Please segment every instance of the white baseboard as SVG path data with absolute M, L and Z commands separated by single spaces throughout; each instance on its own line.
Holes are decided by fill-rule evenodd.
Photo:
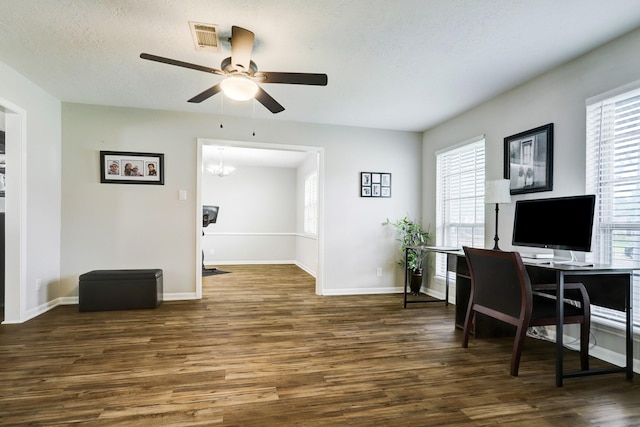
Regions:
M 385 287 L 381 288 L 350 288 L 330 289 L 323 289 L 323 295 L 327 296 L 348 295 L 362 295 L 385 294 L 397 294 L 402 293 L 402 289 L 398 289 L 397 287 Z
M 316 272 L 304 265 L 298 262 L 297 262 L 294 264 L 315 278 L 317 277 Z
M 24 317 L 18 320 L 12 321 L 3 321 L 2 324 L 20 324 L 32 319 L 56 307 L 61 304 L 61 298 L 60 298 L 47 302 L 27 311 Z
M 296 264 L 296 260 L 258 260 L 260 261 L 252 260 L 226 260 L 228 261 L 220 260 L 205 260 L 204 262 L 205 266 L 230 265 L 251 265 L 274 264 Z
M 166 293 L 164 294 L 163 295 L 163 301 L 172 301 L 193 300 L 197 300 L 202 298 L 198 297 L 196 293 Z

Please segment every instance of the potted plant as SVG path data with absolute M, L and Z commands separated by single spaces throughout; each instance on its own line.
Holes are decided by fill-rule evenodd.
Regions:
M 430 236 L 430 232 L 422 229 L 421 225 L 411 220 L 407 216 L 392 223 L 388 218 L 382 225 L 392 225 L 399 235 L 397 240 L 401 242 L 400 250 L 401 256 L 399 264 L 405 266 L 405 253 L 407 247 L 424 245 L 428 243 Z M 410 287 L 412 295 L 419 295 L 422 284 L 424 252 L 409 249 L 406 255 L 407 263 L 406 267 L 411 273 Z

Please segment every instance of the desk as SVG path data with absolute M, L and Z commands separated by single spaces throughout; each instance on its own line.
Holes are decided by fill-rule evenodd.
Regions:
M 425 254 L 430 252 L 447 254 L 447 272 L 445 280 L 445 305 L 448 305 L 449 295 L 449 271 L 455 272 L 456 270 L 457 256 L 462 255 L 464 259 L 464 253 L 460 248 L 428 246 L 407 246 L 405 249 L 405 258 L 404 297 L 404 308 L 406 308 L 408 304 L 417 303 L 442 302 L 442 300 L 434 299 L 423 300 L 425 299 L 411 300 L 407 300 L 407 288 L 410 277 L 407 265 L 408 265 L 408 251 L 412 250 L 420 252 L 424 256 Z
M 532 283 L 556 283 L 557 289 L 556 356 L 556 386 L 561 387 L 565 378 L 614 373 L 625 373 L 628 380 L 633 379 L 633 312 L 632 308 L 633 294 L 633 284 L 632 275 L 634 270 L 640 269 L 640 266 L 626 267 L 620 267 L 609 265 L 598 265 L 583 267 L 557 264 L 525 263 Z M 626 330 L 625 334 L 626 348 L 626 363 L 625 367 L 569 372 L 565 372 L 563 366 L 563 323 L 564 307 L 561 302 L 564 297 L 564 284 L 574 282 L 580 282 L 585 285 L 592 304 L 626 312 Z M 462 329 L 470 295 L 470 278 L 465 256 L 458 253 L 456 262 L 451 265 L 455 269 L 456 279 L 456 326 Z M 496 330 L 495 324 L 501 322 L 476 315 L 475 336 L 482 337 L 500 335 Z M 448 262 L 447 267 L 449 271 L 450 266 Z
M 609 265 L 596 265 L 589 267 L 581 267 L 553 264 L 527 264 L 527 269 L 554 272 L 558 298 L 556 304 L 556 385 L 561 388 L 564 378 L 622 372 L 626 373 L 627 380 L 633 380 L 633 278 L 633 268 L 626 268 Z M 625 335 L 626 347 L 626 366 L 607 369 L 567 372 L 563 368 L 563 325 L 564 307 L 562 303 L 565 282 L 582 282 L 587 289 L 592 304 L 626 312 L 626 331 Z M 611 292 L 612 287 L 619 292 Z

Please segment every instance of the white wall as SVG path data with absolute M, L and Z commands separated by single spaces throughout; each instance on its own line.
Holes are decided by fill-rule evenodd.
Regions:
M 220 207 L 217 222 L 204 229 L 205 233 L 202 242 L 206 264 L 279 263 L 294 263 L 296 255 L 295 241 L 296 221 L 296 169 L 290 168 L 239 166 L 231 175 L 222 178 L 215 176 L 204 170 L 202 174 L 202 204 L 207 205 L 215 205 Z
M 196 275 L 194 266 L 199 265 L 201 254 L 196 254 L 196 239 L 200 239 L 201 227 L 196 225 L 197 211 L 195 196 L 197 176 L 197 138 L 217 139 L 317 147 L 324 147 L 324 201 L 321 227 L 324 231 L 322 254 L 324 269 L 322 292 L 326 294 L 383 292 L 399 291 L 401 287 L 400 271 L 395 264 L 396 255 L 394 237 L 380 225 L 386 217 L 395 218 L 408 214 L 420 216 L 420 177 L 421 134 L 416 133 L 264 120 L 247 120 L 225 116 L 223 129 L 214 124 L 221 120 L 211 115 L 97 106 L 64 103 L 62 108 L 63 124 L 62 289 L 62 295 L 77 296 L 77 275 L 96 268 L 163 268 L 166 297 L 194 295 Z M 99 184 L 98 155 L 99 150 L 141 151 L 165 153 L 165 186 Z M 391 172 L 393 176 L 393 197 L 389 199 L 365 199 L 359 197 L 359 172 L 368 170 Z M 179 189 L 187 190 L 188 201 L 178 201 Z M 384 267 L 382 278 L 376 277 L 376 267 Z M 247 129 L 258 129 L 256 138 Z
M 5 322 L 20 322 L 32 317 L 47 309 L 49 303 L 57 298 L 60 275 L 61 139 L 61 102 L 0 61 L 0 110 L 4 110 L 7 142 L 6 158 L 11 167 L 7 170 L 6 223 L 6 289 Z
M 636 55 L 640 47 L 640 29 L 537 78 L 424 133 L 423 142 L 423 196 L 422 200 L 423 212 L 427 220 L 435 224 L 435 191 L 436 151 L 481 134 L 486 134 L 486 180 L 503 178 L 503 139 L 508 136 L 549 123 L 554 123 L 554 154 L 553 191 L 512 196 L 513 204 L 501 206 L 499 222 L 500 248 L 507 250 L 512 249 L 511 240 L 515 200 L 585 194 L 585 99 L 640 79 L 640 56 Z M 492 247 L 495 219 L 494 206 L 487 206 L 485 212 L 485 246 Z M 442 292 L 442 283 L 432 282 L 433 290 L 438 293 Z
M 423 212 L 427 220 L 435 224 L 435 196 L 436 151 L 482 134 L 486 134 L 486 180 L 503 178 L 503 141 L 505 137 L 549 123 L 554 123 L 554 154 L 553 191 L 512 196 L 512 204 L 500 206 L 499 231 L 501 249 L 510 249 L 515 200 L 585 194 L 585 102 L 587 98 L 640 79 L 640 56 L 634 54 L 640 47 L 640 29 L 576 60 L 562 66 L 457 117 L 425 132 L 423 139 Z M 488 247 L 493 246 L 495 215 L 494 206 L 486 206 L 485 242 Z

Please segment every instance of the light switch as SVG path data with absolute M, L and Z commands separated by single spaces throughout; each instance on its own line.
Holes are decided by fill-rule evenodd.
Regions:
M 179 200 L 183 201 L 187 200 L 187 190 L 179 190 Z

